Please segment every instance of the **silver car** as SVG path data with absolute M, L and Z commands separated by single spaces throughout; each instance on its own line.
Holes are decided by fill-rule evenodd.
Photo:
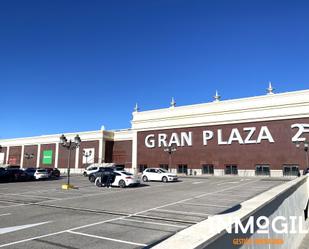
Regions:
M 42 179 L 48 179 L 49 177 L 48 171 L 45 169 L 37 169 L 34 174 L 34 178 L 37 180 Z

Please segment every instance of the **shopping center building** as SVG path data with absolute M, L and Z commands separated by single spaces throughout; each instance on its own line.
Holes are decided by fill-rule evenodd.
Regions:
M 79 147 L 71 152 L 70 165 L 74 172 L 81 172 L 85 166 L 91 163 L 113 162 L 124 167 L 133 172 L 139 172 L 148 167 L 163 167 L 173 172 L 196 175 L 204 174 L 217 175 L 239 175 L 244 176 L 265 175 L 278 176 L 296 174 L 307 167 L 305 146 L 309 140 L 309 90 L 273 94 L 271 87 L 266 94 L 261 96 L 221 101 L 217 93 L 213 102 L 178 107 L 173 100 L 169 108 L 146 111 L 139 111 L 137 106 L 133 112 L 132 125 L 129 129 L 115 131 L 102 129 L 95 131 L 64 134 L 69 139 L 73 139 L 77 133 L 82 141 Z M 0 165 L 19 165 L 23 168 L 32 167 L 55 167 L 65 171 L 68 164 L 68 150 L 60 144 L 60 134 L 24 138 L 0 140 L 1 149 L 0 156 Z M 297 142 L 301 147 L 295 147 Z

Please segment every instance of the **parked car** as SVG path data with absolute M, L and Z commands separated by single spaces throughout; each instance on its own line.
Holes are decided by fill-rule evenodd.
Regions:
M 5 167 L 8 169 L 20 169 L 20 165 L 9 165 Z
M 12 175 L 7 172 L 7 170 L 0 170 L 0 182 L 6 182 L 13 181 L 13 179 L 14 179 Z
M 98 172 L 100 168 L 113 168 L 115 170 L 120 170 L 118 171 L 124 170 L 125 165 L 118 165 L 114 163 L 94 163 L 90 165 L 84 170 L 83 174 L 85 177 L 88 176 L 93 173 Z
M 90 175 L 92 173 L 98 172 L 100 167 L 99 166 L 91 165 L 89 166 L 84 170 L 83 174 L 85 177 Z
M 142 175 L 142 179 L 144 182 L 151 181 L 161 181 L 163 182 L 176 181 L 178 180 L 178 176 L 175 174 L 171 173 L 164 169 L 160 168 L 149 168 L 144 170 Z
M 96 181 L 94 180 L 98 177 L 101 177 L 104 172 L 109 171 L 109 172 L 112 171 L 112 172 L 116 169 L 113 167 L 99 167 L 99 169 L 97 171 L 90 173 L 88 178 L 91 183 L 92 181 L 92 183 Z
M 29 180 L 30 177 L 29 176 L 27 173 L 20 169 L 10 168 L 11 169 L 1 170 L 0 173 L 0 181 L 4 182 L 19 181 L 24 181 Z
M 34 172 L 34 177 L 36 180 L 43 179 L 48 179 L 49 177 L 48 171 L 45 169 L 36 169 L 35 174 Z
M 112 178 L 111 186 L 118 186 L 122 188 L 130 186 L 136 186 L 140 184 L 140 179 L 138 176 L 134 176 L 132 173 L 124 171 L 113 171 L 112 176 L 113 174 L 113 180 Z M 95 181 L 95 185 L 99 187 L 104 186 L 104 172 L 102 176 L 98 176 Z M 103 179 L 103 183 L 102 181 Z
M 46 168 L 47 171 L 49 175 L 49 178 L 59 178 L 60 176 L 60 171 L 56 168 Z
M 24 171 L 27 173 L 30 179 L 35 179 L 34 175 L 36 171 L 36 168 L 26 168 Z

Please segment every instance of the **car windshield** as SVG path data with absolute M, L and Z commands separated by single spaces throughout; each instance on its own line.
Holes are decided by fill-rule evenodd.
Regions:
M 37 171 L 37 172 L 41 173 L 45 173 L 48 172 L 44 169 L 40 169 L 38 170 Z
M 159 169 L 159 171 L 163 173 L 167 173 L 168 171 L 164 169 Z

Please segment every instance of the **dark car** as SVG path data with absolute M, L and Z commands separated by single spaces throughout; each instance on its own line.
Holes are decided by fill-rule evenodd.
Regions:
M 1 171 L 0 174 L 0 181 L 4 182 L 19 181 L 25 181 L 30 179 L 29 175 L 24 171 L 20 169 L 16 169 L 12 168 L 14 169 L 6 169 L 5 171 Z
M 56 168 L 46 168 L 47 172 L 48 170 L 49 178 L 59 178 L 60 176 L 60 171 Z
M 28 168 L 24 170 L 28 175 L 30 179 L 35 179 L 34 175 L 36 171 L 36 168 Z
M 9 165 L 5 168 L 10 169 L 20 169 L 20 165 Z
M 8 170 L 2 170 L 1 168 L 0 173 L 0 182 L 8 182 L 13 180 L 13 177 L 6 171 Z
M 116 171 L 115 167 L 101 167 L 100 166 L 99 171 L 95 172 L 90 174 L 88 178 L 89 180 L 89 181 L 93 183 L 97 177 L 101 177 L 104 173 L 105 172 L 113 172 L 115 169 Z

